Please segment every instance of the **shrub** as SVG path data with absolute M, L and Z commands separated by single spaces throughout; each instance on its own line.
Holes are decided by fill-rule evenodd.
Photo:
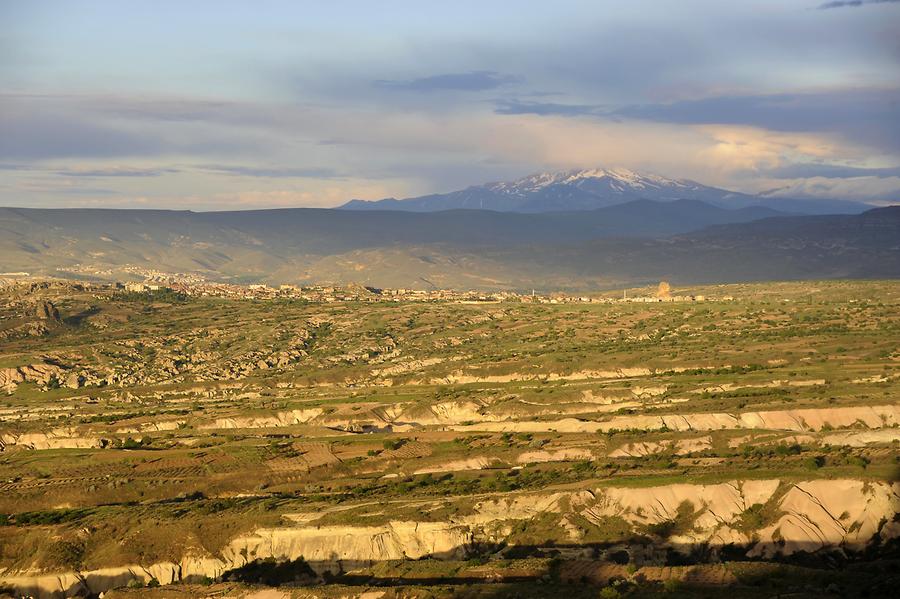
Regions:
M 618 599 L 621 597 L 621 593 L 614 587 L 609 586 L 602 589 L 599 594 L 600 599 Z
M 825 457 L 820 455 L 821 456 L 815 456 L 808 458 L 804 461 L 804 465 L 809 469 L 816 469 L 820 468 L 825 465 L 826 461 Z
M 665 581 L 663 585 L 664 591 L 667 593 L 674 593 L 678 592 L 681 588 L 681 582 L 676 579 L 672 578 Z

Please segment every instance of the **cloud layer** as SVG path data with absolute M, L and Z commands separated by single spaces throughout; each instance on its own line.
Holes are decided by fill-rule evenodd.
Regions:
M 524 0 L 514 12 L 499 3 L 456 2 L 426 7 L 404 1 L 379 6 L 361 1 L 334 7 L 275 3 L 268 12 L 230 4 L 214 12 L 176 3 L 151 10 L 94 0 L 73 12 L 52 3 L 26 3 L 6 12 L 0 40 L 0 204 L 40 206 L 99 205 L 199 208 L 339 204 L 351 198 L 399 197 L 450 190 L 549 169 L 596 166 L 624 166 L 741 190 L 880 201 L 900 200 L 900 3 L 881 0 L 815 3 L 765 0 L 751 4 L 700 0 L 669 7 L 647 0 L 626 3 L 567 0 L 560 6 Z

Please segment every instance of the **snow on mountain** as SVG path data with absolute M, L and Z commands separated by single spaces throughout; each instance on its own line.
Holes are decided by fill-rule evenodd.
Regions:
M 595 168 L 533 174 L 514 181 L 488 183 L 445 194 L 435 194 L 402 200 L 390 199 L 371 201 L 352 200 L 340 208 L 359 210 L 394 210 L 426 212 L 456 209 L 480 209 L 507 212 L 540 213 L 592 210 L 636 200 L 652 200 L 658 202 L 669 202 L 677 200 L 698 200 L 720 207 L 734 209 L 752 206 L 763 206 L 785 212 L 808 213 L 857 213 L 869 207 L 849 202 L 780 199 L 776 200 L 741 193 L 704 185 L 692 180 L 671 178 L 619 168 Z
M 690 188 L 699 185 L 691 181 L 671 179 L 656 175 L 639 173 L 628 169 L 621 168 L 607 169 L 588 169 L 572 170 L 554 173 L 548 172 L 531 175 L 512 182 L 503 182 L 489 183 L 483 186 L 492 191 L 515 195 L 521 195 L 537 192 L 552 185 L 568 185 L 579 186 L 586 181 L 594 179 L 604 179 L 610 183 L 611 189 L 621 192 L 628 190 L 645 189 L 659 189 L 665 187 L 671 187 L 681 189 Z

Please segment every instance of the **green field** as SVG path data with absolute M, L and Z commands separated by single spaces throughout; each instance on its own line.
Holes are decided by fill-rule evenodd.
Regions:
M 59 282 L 0 287 L 0 482 L 0 590 L 46 596 L 117 589 L 111 596 L 183 597 L 251 588 L 322 597 L 377 589 L 393 596 L 552 596 L 550 588 L 576 596 L 718 596 L 724 586 L 737 598 L 784 592 L 877 596 L 896 576 L 900 448 L 900 283 L 831 281 L 696 287 L 677 291 L 711 298 L 701 303 L 487 303 L 250 301 L 116 293 Z M 48 301 L 60 311 L 60 321 L 38 320 L 34 309 Z

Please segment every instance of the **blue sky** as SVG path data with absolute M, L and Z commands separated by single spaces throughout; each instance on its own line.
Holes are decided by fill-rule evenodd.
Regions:
M 838 197 L 880 202 L 900 201 L 900 2 L 877 0 L 843 2 L 686 0 L 682 1 L 434 2 L 231 2 L 6 0 L 0 4 L 0 205 L 146 207 L 209 209 L 336 205 L 352 198 L 406 197 L 549 170 L 620 165 L 745 191 L 797 197 Z

